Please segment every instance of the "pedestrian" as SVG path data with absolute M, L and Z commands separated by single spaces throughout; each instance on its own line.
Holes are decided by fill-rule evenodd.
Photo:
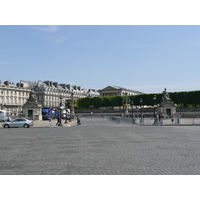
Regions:
M 60 121 L 59 115 L 57 118 L 57 122 L 56 125 L 59 125 Z
M 11 118 L 9 114 L 7 120 L 9 123 L 11 120 Z
M 81 122 L 79 117 L 77 117 L 77 124 L 78 126 L 81 125 Z
M 171 121 L 173 125 L 174 120 L 173 116 L 171 120 Z
M 50 116 L 49 121 L 49 126 L 52 126 L 52 120 Z

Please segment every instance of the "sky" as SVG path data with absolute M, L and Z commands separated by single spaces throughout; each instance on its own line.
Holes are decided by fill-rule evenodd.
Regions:
M 81 86 L 81 88 L 90 89 L 102 89 L 106 87 L 115 85 L 146 93 L 161 93 L 166 87 L 169 92 L 199 90 L 200 88 L 200 81 L 199 77 L 200 71 L 200 26 L 193 26 L 141 25 L 60 25 L 47 26 L 45 25 L 0 25 L 0 69 L 3 73 L 0 74 L 0 80 L 3 81 L 9 80 L 17 84 L 20 80 L 31 81 L 43 80 L 42 81 L 50 80 L 55 82 Z
M 145 93 L 161 93 L 166 87 L 168 92 L 200 90 L 199 68 L 200 62 L 200 26 L 196 25 L 171 25 L 167 23 L 163 25 L 149 22 L 147 23 L 120 23 L 114 22 L 107 25 L 104 19 L 103 23 L 89 23 L 82 23 L 78 24 L 76 20 L 74 22 L 62 25 L 51 25 L 51 23 L 56 24 L 52 18 L 44 25 L 40 25 L 37 21 L 29 25 L 26 21 L 10 23 L 1 23 L 0 28 L 0 80 L 3 82 L 7 80 L 16 83 L 22 80 L 26 81 L 49 80 L 55 82 L 81 86 L 82 89 L 102 89 L 108 86 L 119 86 L 124 87 Z

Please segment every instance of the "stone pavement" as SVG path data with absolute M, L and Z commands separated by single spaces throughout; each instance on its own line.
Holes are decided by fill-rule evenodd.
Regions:
M 200 175 L 200 134 L 199 127 L 195 126 L 137 126 L 123 123 L 117 124 L 105 119 L 82 119 L 82 126 L 75 125 L 68 128 L 59 127 L 57 128 L 43 128 L 36 123 L 38 128 L 31 128 L 27 129 L 23 128 L 3 129 L 0 130 L 0 175 L 13 175 L 17 174 L 28 175 L 104 175 Z

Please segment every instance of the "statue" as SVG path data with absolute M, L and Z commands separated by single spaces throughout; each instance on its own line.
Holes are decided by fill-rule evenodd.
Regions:
M 36 95 L 35 95 L 34 91 L 31 91 L 29 94 L 29 98 L 28 98 L 26 103 L 25 103 L 23 107 L 30 106 L 34 107 L 38 107 L 39 106 Z
M 37 103 L 37 98 L 34 92 L 35 91 L 31 91 L 29 94 L 29 99 L 28 100 L 29 102 L 33 102 Z
M 166 92 L 166 87 L 163 92 L 162 100 L 167 100 L 167 101 L 171 100 L 169 97 L 169 95 L 167 91 Z

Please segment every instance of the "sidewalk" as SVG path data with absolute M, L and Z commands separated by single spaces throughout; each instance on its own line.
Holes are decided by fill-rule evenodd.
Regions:
M 64 127 L 70 127 L 74 125 L 76 125 L 77 121 L 76 120 L 70 121 L 72 122 L 65 123 L 65 120 L 62 120 L 62 125 L 64 126 L 58 126 L 56 125 L 57 121 L 58 120 L 52 120 L 52 124 L 51 127 L 48 120 L 34 120 L 36 121 L 32 121 L 34 122 L 34 126 L 30 127 L 33 128 L 42 128 L 40 127 L 46 128 L 44 127 L 49 128 L 47 127 L 51 128 Z M 3 128 L 2 125 L 4 122 L 0 122 L 0 128 Z

